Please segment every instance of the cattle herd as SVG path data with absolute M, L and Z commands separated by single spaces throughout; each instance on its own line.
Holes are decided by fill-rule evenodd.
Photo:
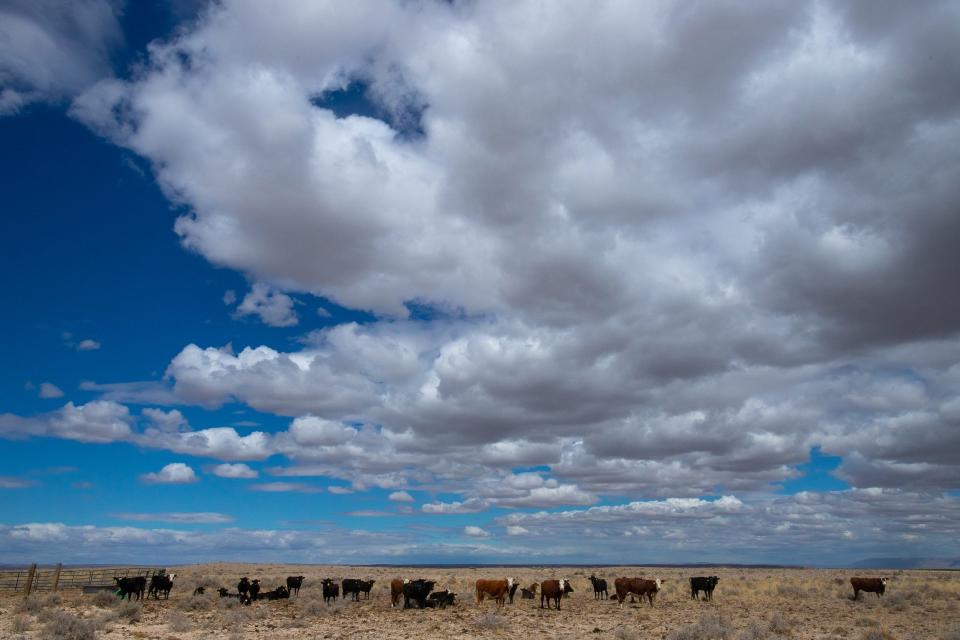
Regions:
M 402 597 L 404 609 L 444 608 L 456 604 L 456 594 L 447 589 L 437 590 L 435 582 L 430 580 L 397 578 L 390 582 L 391 607 L 398 607 Z M 298 596 L 305 579 L 303 575 L 287 577 L 286 582 L 268 591 L 261 588 L 261 581 L 244 576 L 239 580 L 235 594 L 223 586 L 216 590 L 221 598 L 237 598 L 241 604 L 248 605 L 257 600 L 271 600 L 288 599 L 292 595 Z M 115 577 L 117 595 L 122 599 L 151 597 L 169 599 L 176 575 L 163 572 L 152 576 L 148 589 L 146 577 Z M 662 579 L 617 577 L 614 581 L 614 591 L 618 606 L 622 607 L 627 597 L 645 599 L 651 607 L 662 586 Z M 320 581 L 324 602 L 329 603 L 350 596 L 353 601 L 369 598 L 375 581 L 350 578 L 338 582 L 330 577 Z M 545 580 L 520 589 L 522 599 L 534 599 L 539 590 L 541 607 L 561 609 L 561 599 L 574 590 L 568 578 Z M 498 607 L 513 603 L 519 584 L 515 578 L 499 579 L 477 579 L 476 584 L 476 602 L 481 603 L 488 598 L 493 599 Z M 860 592 L 876 594 L 878 598 L 885 593 L 887 578 L 852 577 L 850 581 L 854 592 L 854 600 L 859 599 Z M 699 599 L 702 591 L 704 600 L 711 601 L 719 580 L 718 576 L 697 576 L 689 578 L 692 599 Z M 596 599 L 603 600 L 610 598 L 606 579 L 591 575 L 589 579 Z M 194 591 L 194 595 L 202 595 L 206 589 L 199 585 Z

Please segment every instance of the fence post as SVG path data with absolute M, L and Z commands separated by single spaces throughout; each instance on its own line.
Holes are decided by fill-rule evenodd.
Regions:
M 26 580 L 24 592 L 24 596 L 30 596 L 32 589 L 37 567 L 37 563 L 34 563 L 30 566 Z
M 54 592 L 58 591 L 58 587 L 60 579 L 62 567 L 62 563 L 58 563 L 55 570 L 52 582 L 51 590 Z

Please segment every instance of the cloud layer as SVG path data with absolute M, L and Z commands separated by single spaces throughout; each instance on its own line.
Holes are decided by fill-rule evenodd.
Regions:
M 837 539 L 881 547 L 883 539 L 851 529 L 857 512 L 901 542 L 944 534 L 910 529 L 910 501 L 928 501 L 948 523 L 957 516 L 947 492 L 960 490 L 960 315 L 955 238 L 960 237 L 960 90 L 954 82 L 960 57 L 957 3 L 935 1 L 907 9 L 835 2 L 686 4 L 610 2 L 585 4 L 398 2 L 366 7 L 293 2 L 282 13 L 252 2 L 217 2 L 190 27 L 151 47 L 148 62 L 130 80 L 102 80 L 76 98 L 70 113 L 101 135 L 149 160 L 166 195 L 183 209 L 174 227 L 184 248 L 245 275 L 252 284 L 233 312 L 278 328 L 298 325 L 295 302 L 317 297 L 374 314 L 369 324 L 343 324 L 305 335 L 299 347 L 186 345 L 167 365 L 162 381 L 84 385 L 101 399 L 36 416 L 0 415 L 0 435 L 63 437 L 93 443 L 120 441 L 223 462 L 216 475 L 249 478 L 258 472 L 238 463 L 280 458 L 266 473 L 285 479 L 252 486 L 259 491 L 313 491 L 295 478 L 318 476 L 350 483 L 351 490 L 387 489 L 405 503 L 412 490 L 430 492 L 418 512 L 433 515 L 515 511 L 501 522 L 513 539 L 575 521 L 616 523 L 618 536 L 680 536 L 684 531 L 663 518 L 692 518 L 720 528 L 732 518 L 747 518 L 754 536 L 825 509 Z M 286 427 L 241 434 L 232 425 L 194 430 L 172 413 L 132 413 L 127 404 L 183 404 L 215 409 L 234 402 L 291 419 Z M 843 459 L 835 475 L 853 487 L 850 492 L 781 499 L 773 491 L 798 476 L 813 447 Z M 330 97 L 359 89 L 381 118 L 335 113 Z

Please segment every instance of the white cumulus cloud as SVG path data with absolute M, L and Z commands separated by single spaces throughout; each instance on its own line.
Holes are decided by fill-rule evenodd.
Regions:
M 192 468 L 186 464 L 182 463 L 171 463 L 166 465 L 158 472 L 151 472 L 140 475 L 141 481 L 151 484 L 184 484 L 197 482 L 199 479 Z

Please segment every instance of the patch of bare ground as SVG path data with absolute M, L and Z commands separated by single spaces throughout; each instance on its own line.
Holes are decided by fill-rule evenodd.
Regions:
M 395 640 L 438 638 L 515 638 L 535 634 L 562 638 L 708 640 L 960 640 L 960 573 L 929 571 L 882 572 L 845 570 L 601 568 L 443 569 L 343 567 L 260 564 L 208 564 L 171 568 L 179 577 L 169 600 L 120 601 L 109 592 L 93 595 L 74 593 L 0 596 L 0 638 L 86 640 L 205 640 L 267 637 L 273 640 L 384 638 Z M 499 609 L 493 601 L 476 604 L 473 587 L 477 578 L 496 578 L 511 575 L 526 587 L 549 578 L 566 577 L 575 589 L 563 602 L 562 610 L 540 608 L 540 598 L 522 600 L 518 592 L 515 602 Z M 434 579 L 437 590 L 448 589 L 458 594 L 457 605 L 444 609 L 406 609 L 390 607 L 389 582 L 394 577 Z M 661 578 L 664 584 L 653 605 L 628 600 L 619 608 L 615 599 L 595 600 L 588 578 L 591 574 L 606 578 L 611 587 L 616 576 Z M 260 578 L 265 591 L 284 583 L 287 575 L 306 575 L 300 596 L 288 600 L 260 601 L 244 607 L 237 598 L 220 598 L 215 590 L 222 586 L 234 594 L 240 577 Z M 350 577 L 376 580 L 369 599 L 323 602 L 320 581 L 327 576 L 339 580 Z M 888 576 L 886 595 L 863 594 L 854 602 L 849 580 L 853 575 Z M 688 578 L 693 575 L 719 575 L 713 602 L 691 599 Z M 207 589 L 201 596 L 193 593 L 198 585 Z

